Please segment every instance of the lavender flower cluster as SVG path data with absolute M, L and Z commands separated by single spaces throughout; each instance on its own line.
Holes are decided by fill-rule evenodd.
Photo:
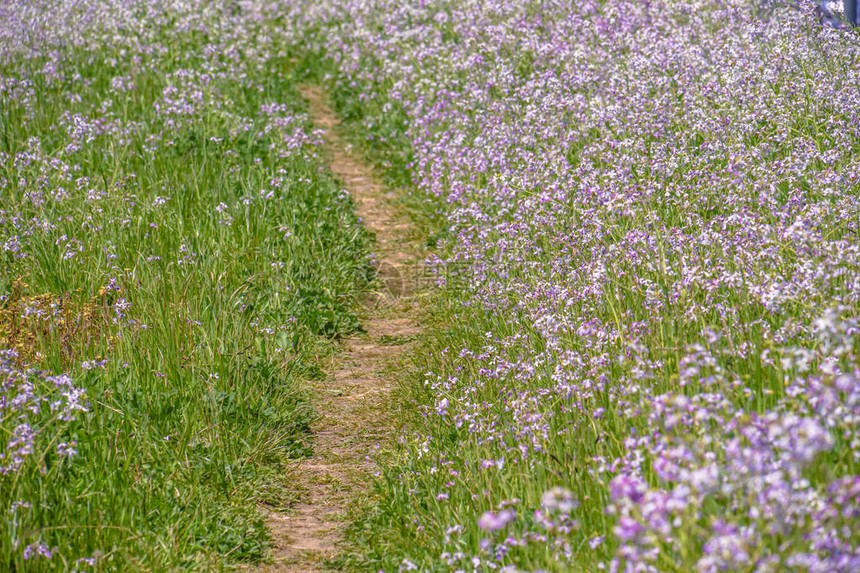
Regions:
M 42 500 L 40 489 L 28 487 L 41 479 L 60 480 L 64 464 L 70 464 L 78 453 L 74 435 L 79 415 L 89 411 L 90 404 L 84 389 L 76 386 L 68 375 L 51 375 L 47 372 L 34 369 L 22 369 L 16 365 L 17 352 L 13 349 L 0 352 L 0 428 L 3 432 L 0 453 L 0 486 L 3 490 L 1 510 L 14 547 L 22 552 L 25 560 L 52 557 L 52 549 L 28 528 L 28 512 L 37 512 Z
M 411 168 L 417 188 L 446 202 L 451 238 L 435 264 L 467 264 L 468 285 L 455 293 L 463 305 L 452 319 L 480 324 L 445 348 L 424 377 L 429 395 L 425 430 L 403 438 L 408 462 L 388 468 L 408 493 L 430 501 L 412 504 L 409 530 L 426 553 L 403 547 L 403 569 L 508 570 L 539 568 L 566 570 L 597 552 L 595 567 L 612 571 L 860 571 L 860 344 L 860 194 L 860 36 L 847 29 L 820 25 L 812 1 L 762 12 L 745 0 L 679 2 L 450 0 L 411 2 L 335 0 L 315 9 L 323 47 L 339 69 L 333 85 L 364 103 L 366 130 L 408 139 L 414 159 Z

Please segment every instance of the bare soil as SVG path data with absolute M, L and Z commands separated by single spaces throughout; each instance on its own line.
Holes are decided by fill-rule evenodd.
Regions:
M 342 540 L 349 505 L 366 491 L 374 467 L 367 457 L 391 439 L 396 426 L 389 399 L 392 386 L 391 372 L 421 329 L 416 321 L 417 311 L 415 269 L 419 267 L 422 252 L 409 221 L 398 214 L 393 202 L 396 193 L 385 188 L 369 166 L 337 133 L 338 120 L 320 87 L 308 86 L 303 89 L 315 127 L 324 130 L 330 168 L 356 202 L 357 214 L 376 238 L 375 251 L 379 279 L 377 290 L 367 293 L 361 310 L 364 333 L 342 341 L 342 350 L 335 355 L 324 380 L 308 382 L 320 416 L 312 428 L 314 455 L 297 463 L 290 484 L 301 493 L 301 500 L 287 513 L 269 513 L 268 522 L 275 544 L 272 564 L 263 569 L 268 571 L 305 573 L 327 571 L 327 562 L 335 555 Z

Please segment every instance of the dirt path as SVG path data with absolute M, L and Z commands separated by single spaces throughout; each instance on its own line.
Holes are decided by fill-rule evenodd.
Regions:
M 314 425 L 314 455 L 298 464 L 293 477 L 299 490 L 304 492 L 302 502 L 295 505 L 291 514 L 271 514 L 268 523 L 276 544 L 274 562 L 269 571 L 311 572 L 326 571 L 325 562 L 334 555 L 342 537 L 348 504 L 366 489 L 371 465 L 366 459 L 376 446 L 390 438 L 396 425 L 389 406 L 391 375 L 386 375 L 420 329 L 412 318 L 417 315 L 412 270 L 422 253 L 408 222 L 395 216 L 391 201 L 395 195 L 380 183 L 368 165 L 336 133 L 337 120 L 322 91 L 316 86 L 302 88 L 302 95 L 307 99 L 315 127 L 324 129 L 331 169 L 356 201 L 358 214 L 367 228 L 375 234 L 380 287 L 377 292 L 369 293 L 363 307 L 362 324 L 367 333 L 343 341 L 343 348 L 328 369 L 326 380 L 311 382 L 320 418 Z

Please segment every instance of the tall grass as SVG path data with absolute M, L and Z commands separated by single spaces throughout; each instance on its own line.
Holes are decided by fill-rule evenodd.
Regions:
M 96 4 L 74 7 L 101 17 L 71 26 L 44 7 L 39 21 L 58 19 L 41 43 L 21 31 L 13 45 L 7 36 L 0 73 L 0 220 L 0 338 L 4 347 L 0 393 L 0 508 L 6 525 L 0 530 L 0 569 L 22 571 L 61 570 L 98 571 L 217 569 L 239 562 L 257 562 L 266 557 L 268 538 L 260 506 L 286 508 L 297 494 L 289 479 L 289 464 L 310 452 L 309 424 L 315 415 L 300 380 L 323 376 L 319 360 L 334 349 L 330 341 L 361 328 L 353 311 L 355 293 L 369 281 L 368 237 L 353 213 L 351 200 L 322 166 L 318 144 L 294 84 L 291 59 L 277 16 L 262 18 L 214 4 L 154 8 L 134 5 L 133 34 L 113 8 Z

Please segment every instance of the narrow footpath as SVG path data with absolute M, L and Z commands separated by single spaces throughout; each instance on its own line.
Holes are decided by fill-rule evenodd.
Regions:
M 309 382 L 320 418 L 312 427 L 314 455 L 298 463 L 292 477 L 303 498 L 289 514 L 271 514 L 268 522 L 275 544 L 274 561 L 267 571 L 306 573 L 326 571 L 326 561 L 335 555 L 345 527 L 348 506 L 366 491 L 373 468 L 367 459 L 378 445 L 384 445 L 391 439 L 397 424 L 391 409 L 392 370 L 397 367 L 399 358 L 421 330 L 414 317 L 418 315 L 414 279 L 422 257 L 421 246 L 408 220 L 397 216 L 393 201 L 395 195 L 381 184 L 370 167 L 336 132 L 338 121 L 320 87 L 310 86 L 301 89 L 316 128 L 324 130 L 330 168 L 356 202 L 357 214 L 376 238 L 375 252 L 379 279 L 378 290 L 368 293 L 362 307 L 362 325 L 366 332 L 342 341 L 342 351 L 335 356 L 324 380 Z

